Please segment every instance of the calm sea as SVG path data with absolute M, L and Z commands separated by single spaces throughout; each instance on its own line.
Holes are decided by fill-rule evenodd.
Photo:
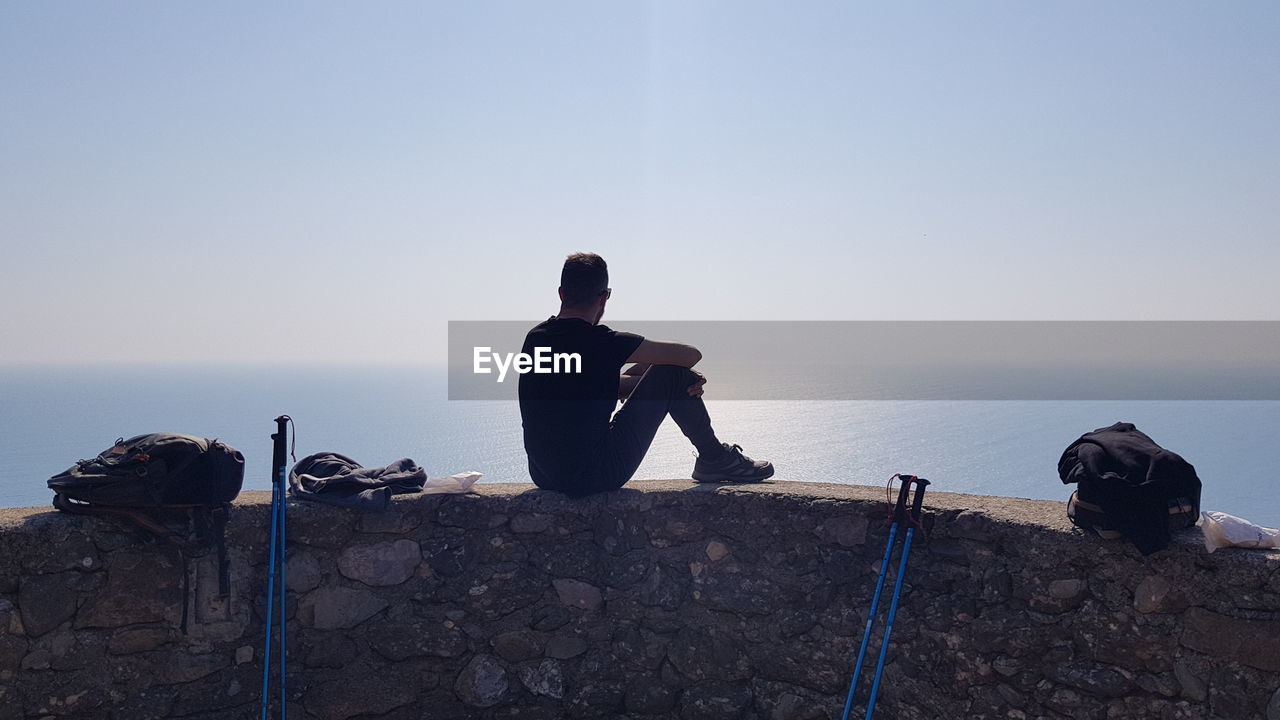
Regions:
M 50 502 L 46 478 L 109 447 L 117 437 L 167 430 L 221 439 L 247 456 L 246 489 L 268 489 L 273 417 L 289 413 L 297 423 L 297 455 L 337 450 L 370 467 L 411 456 L 433 476 L 478 469 L 489 482 L 528 482 L 515 402 L 447 401 L 443 372 L 401 368 L 293 368 L 91 367 L 87 368 L 0 368 L 0 507 L 43 506 Z M 778 469 L 776 482 L 809 481 L 880 485 L 895 471 L 930 477 L 936 490 L 1043 499 L 1065 499 L 1070 493 L 1056 476 L 1056 462 L 1063 449 L 1082 433 L 1118 421 L 1129 421 L 1194 464 L 1204 484 L 1203 508 L 1229 512 L 1272 527 L 1280 526 L 1280 501 L 1274 480 L 1280 402 L 1174 401 L 911 401 L 714 401 L 708 403 L 720 439 L 741 444 L 750 456 L 770 458 Z M 694 458 L 680 432 L 668 420 L 636 477 L 676 478 L 689 476 Z

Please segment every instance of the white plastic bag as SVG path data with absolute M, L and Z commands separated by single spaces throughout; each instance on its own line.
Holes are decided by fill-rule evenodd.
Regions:
M 1260 526 L 1238 517 L 1218 511 L 1204 511 L 1202 515 L 1201 525 L 1206 548 L 1209 554 L 1222 547 L 1269 548 L 1280 548 L 1280 530 Z
M 483 474 L 476 471 L 467 471 L 446 477 L 428 478 L 425 482 L 422 490 L 422 494 L 457 493 L 465 493 L 471 491 L 472 487 Z

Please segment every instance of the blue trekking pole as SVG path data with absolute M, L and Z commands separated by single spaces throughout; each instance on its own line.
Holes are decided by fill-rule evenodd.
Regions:
M 891 480 L 902 476 L 903 480 L 892 517 L 893 521 L 890 527 L 874 593 L 868 613 L 864 632 L 857 656 L 854 670 L 843 711 L 839 720 L 848 720 L 860 678 L 871 635 L 873 625 L 882 593 L 901 516 L 904 512 L 912 476 L 895 475 Z
M 264 659 L 263 682 L 261 701 L 261 720 L 267 720 L 269 703 L 272 651 L 272 631 L 275 618 L 274 609 L 278 574 L 280 614 L 279 621 L 280 719 L 286 719 L 286 674 L 285 562 L 286 440 L 286 426 L 292 420 L 288 415 L 276 417 L 277 431 L 272 434 L 273 446 L 271 522 Z
M 888 650 L 890 637 L 899 602 L 913 535 L 916 527 L 920 525 L 920 517 L 924 493 L 929 481 L 922 478 L 912 478 L 917 486 L 913 500 L 910 517 L 906 519 L 909 524 L 905 539 L 894 590 L 873 682 L 867 704 L 865 720 L 871 720 Z

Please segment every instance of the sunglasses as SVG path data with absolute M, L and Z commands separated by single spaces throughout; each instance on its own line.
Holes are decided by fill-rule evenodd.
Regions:
M 600 294 L 604 299 L 608 300 L 611 296 L 611 292 L 612 292 L 611 288 L 605 288 Z

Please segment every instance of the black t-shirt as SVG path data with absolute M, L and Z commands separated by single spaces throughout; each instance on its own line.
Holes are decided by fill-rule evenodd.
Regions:
M 603 325 L 594 325 L 582 319 L 553 317 L 533 328 L 527 335 L 521 352 L 533 356 L 538 348 L 550 348 L 543 353 L 577 353 L 580 357 L 580 372 L 537 373 L 527 372 L 519 376 L 519 397 L 525 446 L 532 478 L 539 486 L 555 486 L 576 478 L 589 469 L 607 433 L 612 414 L 617 405 L 621 367 L 645 338 L 636 334 L 614 331 Z M 561 362 L 560 368 L 578 366 L 570 362 Z

